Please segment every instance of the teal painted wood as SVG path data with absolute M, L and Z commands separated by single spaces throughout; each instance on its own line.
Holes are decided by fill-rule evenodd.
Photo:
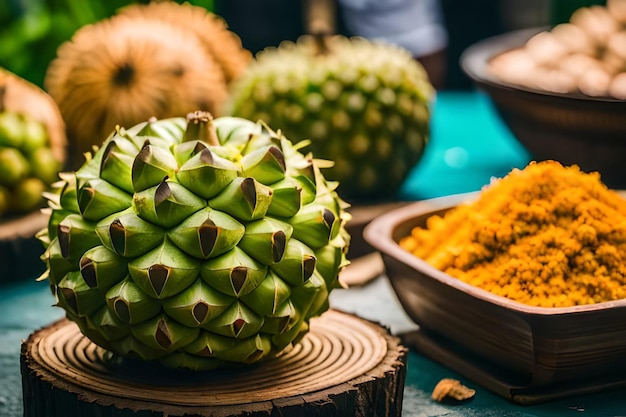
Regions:
M 432 112 L 431 125 L 431 137 L 422 159 L 410 173 L 401 190 L 399 200 L 419 200 L 466 192 L 476 191 L 489 182 L 491 178 L 505 175 L 513 168 L 523 168 L 530 160 L 530 156 L 514 137 L 497 115 L 489 98 L 484 93 L 445 91 L 438 93 Z
M 403 417 L 426 417 L 435 416 L 458 417 L 464 416 L 499 417 L 503 416 L 520 417 L 547 417 L 576 416 L 593 417 L 626 416 L 626 390 L 621 390 L 565 399 L 534 406 L 521 406 L 513 404 L 485 390 L 442 365 L 434 362 L 412 350 L 409 354 L 403 406 Z M 21 378 L 19 364 L 19 354 L 21 343 L 31 332 L 62 317 L 61 309 L 51 306 L 54 302 L 46 283 L 29 281 L 0 288 L 0 386 L 0 417 L 22 417 Z M 381 277 L 362 288 L 334 291 L 332 298 L 332 306 L 353 312 L 382 324 L 397 332 L 412 327 L 398 305 L 385 277 Z M 439 380 L 446 377 L 457 378 L 467 385 L 477 390 L 475 398 L 469 402 L 459 405 L 443 405 L 430 400 L 431 390 Z
M 21 417 L 23 408 L 22 403 L 21 378 L 19 359 L 21 343 L 31 332 L 55 321 L 63 316 L 62 309 L 51 306 L 55 302 L 46 282 L 36 282 L 34 277 L 31 279 L 0 287 L 0 417 Z

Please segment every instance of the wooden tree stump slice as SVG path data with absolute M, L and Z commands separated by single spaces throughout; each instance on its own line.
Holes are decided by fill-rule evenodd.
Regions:
M 40 258 L 45 246 L 35 237 L 39 231 L 47 226 L 48 216 L 38 210 L 19 217 L 9 218 L 0 221 L 0 284 L 10 283 L 25 279 L 32 279 L 45 271 L 45 264 Z
M 284 416 L 400 416 L 406 372 L 406 348 L 383 327 L 350 314 L 330 309 L 320 317 L 312 319 L 309 333 L 291 350 L 276 358 L 250 366 L 204 372 L 173 370 L 152 364 L 126 360 L 112 360 L 108 353 L 84 337 L 74 323 L 64 319 L 33 333 L 22 345 L 21 361 L 23 389 L 24 417 L 80 417 L 94 415 L 112 417 L 127 417 Z

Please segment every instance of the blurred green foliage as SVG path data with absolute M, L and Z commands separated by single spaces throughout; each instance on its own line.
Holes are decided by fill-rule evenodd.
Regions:
M 132 1 L 128 0 L 90 0 L 86 1 L 66 0 L 1 0 L 0 5 L 0 66 L 42 87 L 48 65 L 55 58 L 57 49 L 63 42 L 69 40 L 80 27 L 111 16 L 121 7 L 136 3 L 148 3 L 149 0 Z M 213 10 L 213 0 L 187 0 L 186 2 Z

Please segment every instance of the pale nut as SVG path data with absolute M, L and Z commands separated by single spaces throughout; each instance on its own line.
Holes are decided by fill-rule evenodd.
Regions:
M 596 68 L 601 66 L 600 62 L 596 59 L 588 55 L 578 53 L 576 54 L 569 55 L 562 60 L 559 65 L 560 70 L 572 76 L 576 79 L 578 79 L 585 73 L 591 69 Z
M 570 53 L 579 53 L 589 55 L 594 55 L 596 52 L 596 48 L 591 38 L 583 29 L 576 25 L 569 23 L 562 23 L 555 26 L 551 31 L 551 32 L 557 40 L 561 42 Z
M 613 56 L 617 59 L 626 62 L 626 31 L 621 31 L 612 34 L 608 39 L 606 50 L 606 55 Z
M 607 96 L 610 83 L 611 83 L 611 76 L 607 71 L 601 68 L 591 68 L 579 78 L 579 89 L 583 94 L 594 97 Z
M 528 53 L 534 60 L 537 64 L 547 66 L 556 65 L 559 60 L 569 52 L 568 47 L 549 31 L 543 31 L 531 37 L 526 43 L 525 48 Z
M 613 78 L 609 87 L 609 96 L 622 100 L 626 100 L 626 71 L 618 74 Z
M 605 7 L 598 5 L 593 5 L 588 7 L 582 7 L 576 10 L 570 17 L 570 23 L 574 24 L 582 28 L 585 32 L 589 34 L 598 45 L 604 45 L 611 34 L 619 30 L 619 24 L 607 10 Z
M 545 91 L 556 93 L 561 93 L 561 94 L 573 92 L 577 90 L 577 81 L 575 77 L 565 72 L 552 69 L 538 69 L 533 75 L 532 81 L 529 86 Z
M 535 70 L 536 66 L 535 62 L 525 49 L 517 49 L 505 52 L 493 58 L 489 63 L 489 69 L 491 73 L 503 81 L 513 84 L 526 84 L 529 74 Z
M 461 384 L 459 380 L 449 378 L 441 379 L 434 388 L 431 396 L 434 401 L 441 402 L 452 400 L 458 402 L 466 401 L 474 397 L 476 391 Z
M 626 23 L 626 0 L 607 0 L 606 7 L 609 13 L 619 22 Z

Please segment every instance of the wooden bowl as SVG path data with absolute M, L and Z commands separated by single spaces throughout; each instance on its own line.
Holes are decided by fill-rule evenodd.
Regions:
M 500 379 L 499 384 L 528 390 L 551 386 L 579 384 L 594 384 L 598 387 L 603 378 L 611 377 L 611 381 L 626 381 L 626 300 L 559 308 L 532 307 L 491 293 L 463 282 L 435 268 L 400 247 L 398 242 L 416 226 L 424 226 L 427 218 L 434 214 L 441 214 L 463 201 L 476 198 L 477 192 L 445 197 L 414 203 L 389 212 L 372 221 L 364 231 L 364 238 L 381 253 L 389 280 L 402 306 L 412 320 L 420 326 L 420 332 L 431 335 L 433 340 L 453 347 L 456 354 L 461 356 L 462 361 L 451 361 L 448 365 L 456 363 L 484 367 L 472 375 L 482 378 L 487 374 Z
M 521 47 L 532 36 L 545 28 L 533 28 L 507 33 L 483 40 L 465 49 L 460 60 L 462 69 L 480 89 L 487 93 L 494 105 L 496 111 L 517 139 L 536 160 L 555 159 L 566 165 L 578 164 L 583 171 L 599 171 L 605 184 L 614 188 L 626 188 L 626 171 L 623 167 L 626 163 L 626 100 L 590 97 L 579 93 L 560 94 L 503 83 L 488 70 L 489 60 L 506 51 Z
M 25 280 L 34 280 L 45 271 L 45 264 L 40 258 L 44 251 L 44 245 L 35 237 L 39 231 L 47 226 L 48 215 L 38 211 L 33 212 L 17 217 L 7 218 L 0 220 L 0 285 L 15 283 Z

